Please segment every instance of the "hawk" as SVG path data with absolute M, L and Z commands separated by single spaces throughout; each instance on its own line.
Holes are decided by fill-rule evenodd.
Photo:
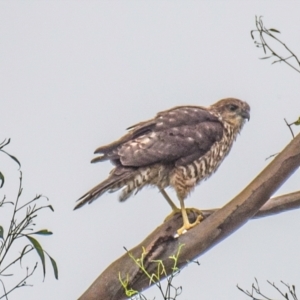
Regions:
M 159 113 L 153 119 L 139 123 L 128 128 L 129 132 L 115 142 L 98 148 L 95 153 L 100 155 L 92 160 L 92 163 L 110 160 L 115 166 L 106 179 L 81 197 L 74 209 L 78 209 L 87 203 L 92 202 L 106 192 L 114 192 L 121 189 L 120 201 L 124 201 L 147 185 L 157 187 L 172 208 L 173 212 L 178 212 L 179 208 L 173 203 L 165 191 L 165 188 L 170 187 L 175 190 L 180 203 L 180 208 L 183 220 L 183 226 L 176 232 L 180 235 L 200 222 L 201 216 L 193 223 L 189 222 L 184 203 L 185 198 L 202 180 L 206 179 L 215 172 L 230 150 L 238 134 L 241 130 L 246 120 L 250 120 L 250 108 L 247 103 L 235 98 L 225 98 L 208 107 L 196 106 L 178 106 Z

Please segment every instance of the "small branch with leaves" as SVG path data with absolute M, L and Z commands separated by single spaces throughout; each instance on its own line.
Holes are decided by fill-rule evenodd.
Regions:
M 299 73 L 300 73 L 300 61 L 295 53 L 283 42 L 274 35 L 276 34 L 280 34 L 279 30 L 272 28 L 268 29 L 264 26 L 261 15 L 260 17 L 255 16 L 255 20 L 256 30 L 251 30 L 251 36 L 254 41 L 254 44 L 259 48 L 263 48 L 264 53 L 268 56 L 260 58 L 263 59 L 275 58 L 276 59 L 271 63 L 274 64 L 279 62 L 283 62 Z M 291 126 L 294 125 L 300 125 L 300 117 L 294 122 L 290 123 L 289 124 L 285 118 L 284 120 L 289 129 L 294 139 L 295 136 Z M 283 51 L 285 52 L 285 55 L 281 54 L 272 47 L 270 42 L 272 39 L 275 43 L 283 47 Z M 277 153 L 269 156 L 266 160 L 277 155 Z M 256 38 L 258 34 L 258 39 Z
M 283 42 L 279 38 L 274 35 L 281 34 L 279 30 L 273 28 L 267 29 L 264 25 L 261 16 L 255 18 L 256 30 L 251 30 L 251 36 L 257 48 L 262 48 L 266 56 L 260 59 L 267 59 L 274 58 L 272 64 L 283 62 L 300 74 L 300 61 L 293 51 Z M 271 47 L 270 39 L 274 41 L 283 48 L 280 52 L 276 50 L 272 45 Z M 284 54 L 279 53 L 284 51 Z M 256 38 L 258 33 L 258 40 Z
M 47 236 L 52 235 L 52 232 L 46 229 L 39 230 L 35 231 L 36 224 L 34 222 L 41 210 L 49 209 L 54 212 L 52 205 L 40 205 L 41 201 L 48 201 L 48 198 L 41 195 L 37 195 L 32 200 L 20 205 L 22 192 L 22 172 L 19 170 L 20 175 L 19 180 L 19 187 L 17 197 L 14 202 L 7 202 L 5 196 L 1 202 L 0 200 L 0 213 L 3 213 L 4 204 L 13 204 L 11 220 L 7 230 L 0 224 L 0 278 L 4 277 L 0 280 L 2 285 L 3 295 L 0 294 L 0 299 L 4 298 L 7 299 L 9 294 L 16 289 L 25 286 L 29 286 L 26 281 L 36 270 L 38 265 L 37 262 L 30 272 L 28 266 L 26 269 L 26 275 L 8 291 L 6 290 L 4 281 L 5 276 L 12 276 L 12 274 L 7 274 L 11 267 L 17 262 L 21 263 L 25 256 L 34 250 L 35 250 L 42 264 L 43 274 L 43 278 L 45 278 L 46 272 L 46 268 L 45 255 L 49 257 L 54 273 L 55 278 L 58 279 L 58 269 L 55 261 L 42 247 L 39 241 L 33 236 L 40 235 Z M 9 262 L 7 262 L 7 256 L 11 251 L 17 240 L 21 240 L 25 242 L 19 255 Z M 0 143 L 0 151 L 16 162 L 21 169 L 21 165 L 17 158 L 2 149 L 9 144 L 10 140 Z M 0 176 L 1 183 L 0 188 L 2 188 L 6 179 L 1 171 Z
M 146 250 L 143 246 L 142 249 L 141 258 L 135 258 L 135 256 L 125 248 L 125 249 L 129 256 L 142 273 L 148 277 L 149 281 L 149 286 L 153 284 L 159 289 L 160 293 L 164 300 L 175 300 L 182 292 L 182 287 L 176 287 L 172 284 L 173 278 L 181 272 L 177 265 L 180 254 L 181 248 L 184 247 L 184 244 L 180 244 L 176 253 L 170 256 L 169 259 L 173 261 L 172 273 L 169 275 L 167 274 L 166 269 L 162 260 L 151 260 L 150 263 L 156 265 L 156 271 L 150 274 L 147 270 L 146 262 L 147 265 L 147 254 Z M 126 274 L 125 278 L 122 278 L 121 272 L 119 272 L 119 280 L 121 284 L 124 289 L 125 294 L 133 300 L 147 300 L 145 296 L 138 291 L 131 288 L 128 274 Z M 164 291 L 161 281 L 162 276 L 166 278 L 167 281 L 167 285 Z

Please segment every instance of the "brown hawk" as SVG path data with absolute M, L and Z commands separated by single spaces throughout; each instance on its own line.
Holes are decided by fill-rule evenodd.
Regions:
M 93 159 L 92 163 L 109 160 L 115 165 L 108 178 L 93 188 L 79 199 L 75 209 L 82 207 L 85 203 L 90 203 L 106 192 L 114 192 L 121 189 L 120 201 L 124 201 L 147 185 L 157 186 L 172 208 L 175 213 L 179 210 L 166 193 L 164 189 L 168 187 L 174 188 L 180 203 L 183 220 L 183 226 L 177 231 L 179 235 L 200 222 L 201 216 L 192 225 L 188 219 L 184 204 L 184 200 L 195 186 L 215 172 L 230 150 L 234 141 L 241 130 L 246 120 L 250 118 L 250 106 L 245 102 L 232 98 L 226 98 L 208 107 L 194 106 L 180 106 L 158 113 L 155 118 L 139 123 L 128 128 L 129 132 L 118 140 L 108 145 L 100 147 L 94 152 L 101 155 Z

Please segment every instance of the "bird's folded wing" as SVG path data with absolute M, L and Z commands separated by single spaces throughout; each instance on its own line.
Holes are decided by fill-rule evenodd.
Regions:
M 221 139 L 223 131 L 223 128 L 221 124 L 217 122 L 204 122 L 194 125 L 186 125 L 149 133 L 127 142 L 118 148 L 117 153 L 121 163 L 124 166 L 130 166 L 137 167 L 144 166 L 155 163 L 175 163 L 180 160 L 180 164 L 187 164 L 199 158 L 207 152 L 215 142 Z

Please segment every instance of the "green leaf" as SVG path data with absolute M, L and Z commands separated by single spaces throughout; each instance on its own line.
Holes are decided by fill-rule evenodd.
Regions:
M 10 154 L 5 151 L 1 150 L 4 152 L 12 159 L 19 165 L 20 168 L 21 166 L 21 164 L 18 159 L 14 156 Z
M 0 226 L 0 239 L 4 239 L 3 235 L 4 237 L 4 230 L 2 226 Z
M 7 141 L 6 138 L 0 145 L 0 150 L 10 143 L 10 137 Z
M 294 122 L 295 125 L 300 125 L 300 116 L 297 121 Z
M 42 263 L 43 269 L 43 273 L 45 279 L 46 270 L 45 272 L 45 257 L 43 248 L 41 246 L 38 241 L 34 238 L 28 235 L 26 235 L 26 236 L 32 244 L 34 248 L 35 248 L 37 252 L 40 257 Z
M 47 230 L 48 229 L 42 229 L 44 230 L 40 230 L 36 232 L 30 233 L 30 235 L 34 234 L 45 235 L 52 235 L 53 233 L 52 232 Z
M 270 29 L 269 30 L 269 31 L 276 32 L 276 33 L 280 33 L 281 32 L 276 29 L 272 28 Z
M 49 205 L 46 207 L 49 207 L 54 213 L 54 210 L 52 206 L 53 205 Z
M 56 263 L 54 259 L 47 253 L 46 253 L 48 256 L 50 260 L 54 271 L 54 275 L 57 280 L 58 280 L 58 268 Z
M 33 245 L 29 245 L 29 244 L 25 246 L 22 251 L 20 255 L 20 264 L 22 260 L 22 259 L 25 254 L 25 250 L 26 251 L 28 247 L 32 247 L 30 248 L 33 249 L 32 246 Z
M 1 150 L 3 152 L 16 162 L 19 166 L 19 168 L 21 168 L 21 164 L 18 159 L 14 156 L 10 154 L 3 150 L 1 149 L 4 147 L 0 148 L 0 152 Z
M 1 181 L 0 188 L 2 188 L 4 184 L 5 180 L 4 176 L 0 171 L 0 179 Z

